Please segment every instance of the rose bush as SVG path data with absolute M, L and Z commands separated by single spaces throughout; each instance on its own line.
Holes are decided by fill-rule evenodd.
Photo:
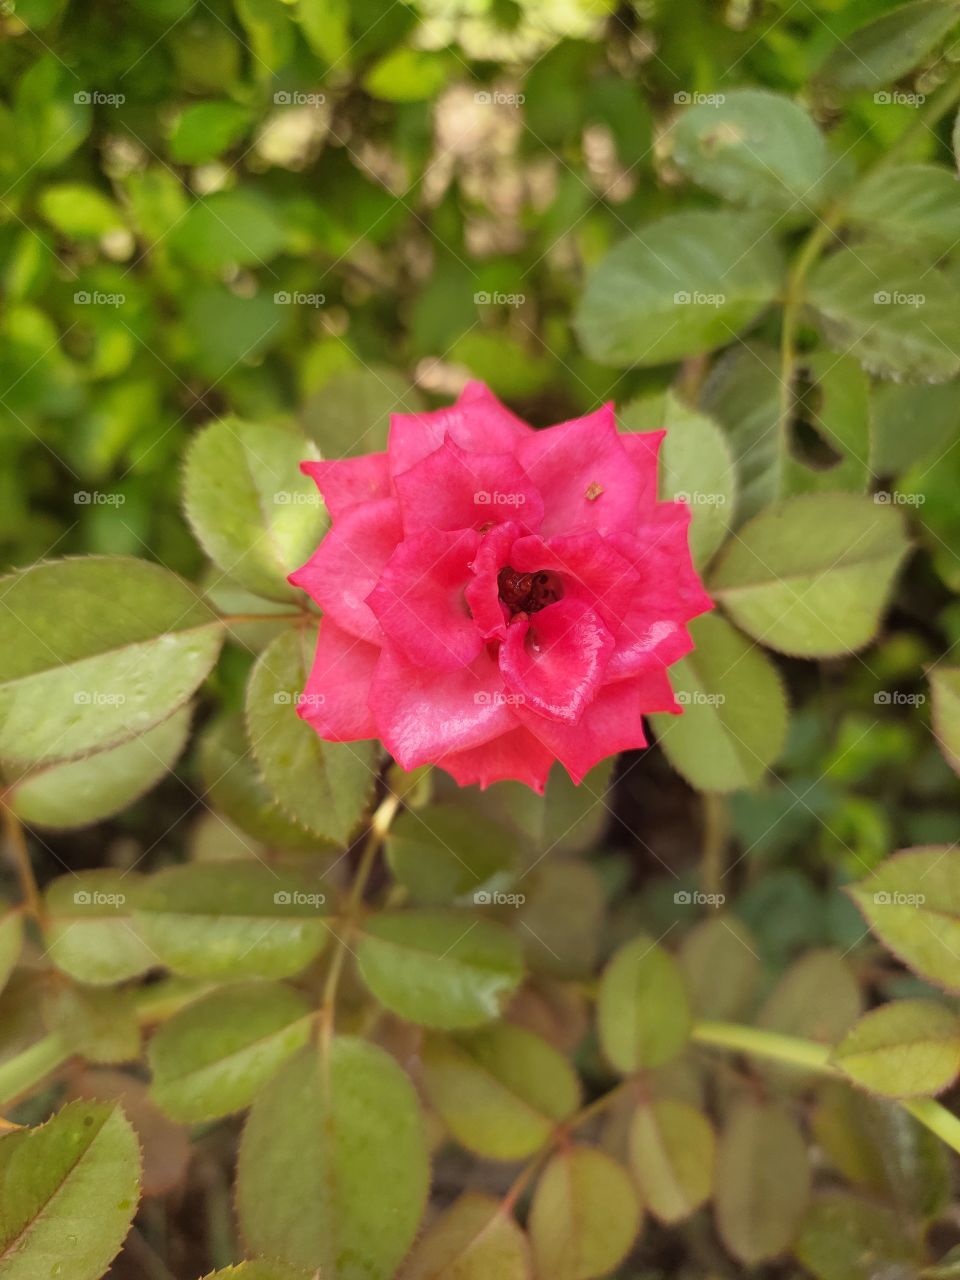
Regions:
M 688 545 L 689 510 L 684 503 L 657 501 L 657 454 L 664 432 L 618 434 L 612 406 L 537 432 L 505 408 L 483 384 L 472 382 L 453 406 L 430 412 L 393 415 L 387 452 L 334 461 L 305 461 L 301 468 L 317 482 L 332 516 L 332 528 L 310 559 L 289 578 L 324 610 L 316 656 L 299 712 L 322 737 L 336 742 L 379 737 L 405 769 L 437 763 L 463 784 L 518 778 L 541 792 L 554 759 L 578 782 L 593 765 L 619 751 L 645 745 L 643 714 L 679 710 L 666 670 L 693 647 L 685 623 L 712 606 L 692 565 Z

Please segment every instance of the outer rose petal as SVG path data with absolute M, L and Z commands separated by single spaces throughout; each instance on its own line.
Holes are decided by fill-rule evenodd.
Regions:
M 396 489 L 400 500 L 404 530 L 407 536 L 428 529 L 451 530 L 474 528 L 517 519 L 530 530 L 538 528 L 543 516 L 543 502 L 539 493 L 511 453 L 468 453 L 449 438 L 437 449 L 395 479 Z
M 382 640 L 381 628 L 365 599 L 379 580 L 386 563 L 401 537 L 399 506 L 395 499 L 385 499 L 359 505 L 343 513 L 310 559 L 288 577 L 291 583 L 307 591 L 320 607 L 349 633 L 375 643 Z
M 614 641 L 598 614 L 580 601 L 565 598 L 532 615 L 518 614 L 511 622 L 500 650 L 499 661 L 505 684 L 511 692 L 521 695 L 526 706 L 541 715 L 573 725 L 577 724 L 599 689 Z
M 617 434 L 612 404 L 607 404 L 592 414 L 535 433 L 521 442 L 518 455 L 521 463 L 545 499 L 546 510 L 541 532 L 544 536 L 595 529 L 605 532 L 620 529 L 633 531 L 645 482 Z
M 634 530 L 628 533 L 618 532 L 610 536 L 610 544 L 634 565 L 641 577 L 640 598 L 653 614 L 685 621 L 713 608 L 713 601 L 704 589 L 690 558 L 688 540 L 690 509 L 683 502 L 658 502 Z
M 514 452 L 520 440 L 532 432 L 531 428 L 502 405 L 483 383 L 472 381 L 467 383 L 456 405 L 425 413 L 392 415 L 388 448 L 391 475 L 396 476 L 439 447 L 447 435 L 464 449 L 473 452 Z
M 651 505 L 656 502 L 658 490 L 658 456 L 662 441 L 666 435 L 666 430 L 644 433 L 620 433 L 620 440 L 640 474 L 642 487 L 640 497 L 642 506 Z
M 355 637 L 340 628 L 328 616 L 321 623 L 314 661 L 297 712 L 324 739 L 343 742 L 376 737 L 376 727 L 367 701 L 375 667 L 379 656 L 379 648 Z
M 518 717 L 543 746 L 554 753 L 570 774 L 574 783 L 579 783 L 590 769 L 601 761 L 619 751 L 647 746 L 642 724 L 642 715 L 662 711 L 679 712 L 665 670 L 658 669 L 603 686 L 577 726 L 572 726 L 538 716 L 525 706 L 516 707 Z
M 499 599 L 498 570 L 511 563 L 511 548 L 523 531 L 515 521 L 509 521 L 495 526 L 484 536 L 473 562 L 473 576 L 467 586 L 465 596 L 476 626 L 485 639 L 504 639 L 510 616 L 509 612 Z
M 468 528 L 457 533 L 433 531 L 405 539 L 394 551 L 368 601 L 387 637 L 394 641 L 410 662 L 445 671 L 452 671 L 473 661 L 483 647 L 483 640 L 466 608 L 464 589 L 470 576 L 468 566 L 475 556 L 481 536 Z
M 377 453 L 337 460 L 305 461 L 300 464 L 301 472 L 313 478 L 323 496 L 330 515 L 334 519 L 355 503 L 391 497 L 391 488 L 387 453 Z
M 451 774 L 460 786 L 478 784 L 483 788 L 497 781 L 510 780 L 520 781 L 542 794 L 554 759 L 553 754 L 524 728 L 517 728 L 480 746 L 438 757 L 435 764 Z
M 499 670 L 485 649 L 470 666 L 448 673 L 440 673 L 410 664 L 389 641 L 381 652 L 372 683 L 370 703 L 381 739 L 401 766 L 408 770 L 436 760 L 442 755 L 480 745 L 516 727 L 515 708 L 507 705 Z

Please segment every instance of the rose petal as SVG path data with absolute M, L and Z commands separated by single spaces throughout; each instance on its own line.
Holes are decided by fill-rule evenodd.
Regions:
M 468 452 L 448 438 L 441 446 L 396 478 L 395 483 L 401 506 L 404 529 L 408 535 L 428 529 L 451 530 L 477 528 L 515 519 L 531 531 L 538 528 L 543 516 L 543 503 L 539 493 L 512 454 Z
M 604 685 L 577 725 L 573 726 L 539 716 L 526 704 L 516 707 L 516 715 L 544 748 L 553 752 L 577 784 L 599 762 L 618 752 L 647 746 L 642 723 L 642 715 L 660 711 L 679 711 L 664 669 L 657 669 L 631 678 Z
M 340 628 L 328 616 L 321 621 L 314 661 L 298 705 L 298 713 L 324 739 L 343 742 L 376 737 L 376 727 L 368 702 L 372 679 L 380 651 L 378 647 L 359 639 Z
M 395 499 L 384 499 L 360 504 L 342 513 L 310 559 L 289 576 L 289 581 L 307 592 L 321 608 L 349 633 L 372 642 L 382 641 L 380 625 L 366 601 L 381 575 L 384 567 L 401 537 L 399 506 Z
M 469 565 L 477 552 L 481 536 L 470 529 L 455 533 L 433 531 L 405 539 L 394 551 L 368 601 L 386 636 L 395 642 L 409 661 L 443 671 L 452 671 L 473 661 L 483 647 L 483 639 L 466 607 L 464 589 L 470 577 Z
M 642 585 L 641 576 L 628 559 L 618 552 L 604 536 L 592 530 L 583 533 L 544 539 L 536 535 L 525 536 L 515 541 L 510 549 L 511 565 L 519 572 L 535 572 L 542 569 L 555 572 L 561 580 L 565 599 L 576 599 L 596 610 L 615 637 L 622 620 L 630 610 L 634 599 Z
M 486 639 L 503 639 L 511 613 L 500 600 L 498 577 L 500 569 L 510 564 L 511 549 L 523 530 L 515 521 L 494 525 L 483 538 L 472 564 L 473 576 L 465 589 L 465 597 L 479 632 Z
M 614 641 L 597 612 L 575 599 L 565 598 L 530 616 L 519 613 L 511 622 L 500 650 L 499 663 L 506 687 L 522 698 L 525 705 L 541 715 L 573 725 L 578 722 L 599 688 Z
M 640 576 L 639 598 L 661 616 L 686 621 L 713 608 L 713 602 L 704 589 L 690 557 L 688 539 L 690 508 L 683 502 L 658 502 L 631 533 L 618 532 L 610 535 L 609 543 L 636 568 Z
M 305 461 L 300 464 L 301 472 L 313 478 L 321 493 L 332 518 L 338 517 L 341 513 L 357 503 L 391 497 L 391 489 L 387 455 L 383 452 L 338 460 Z
M 617 433 L 612 405 L 607 404 L 592 414 L 537 432 L 521 441 L 518 453 L 520 462 L 545 500 L 545 514 L 540 532 L 544 535 L 572 533 L 594 528 L 604 532 L 619 529 L 631 530 L 635 527 L 644 481 Z
M 437 766 L 449 772 L 460 786 L 479 784 L 482 789 L 497 781 L 514 780 L 524 783 L 542 795 L 554 759 L 553 755 L 524 728 L 516 728 L 480 746 L 441 756 L 436 761 Z
M 443 754 L 480 745 L 516 727 L 515 708 L 508 704 L 501 674 L 485 648 L 470 666 L 444 674 L 409 663 L 390 641 L 383 648 L 373 679 L 370 702 L 382 741 L 404 770 L 430 763 Z
M 484 384 L 472 380 L 465 387 L 455 405 L 424 413 L 392 415 L 388 448 L 391 475 L 398 475 L 435 450 L 449 437 L 464 449 L 473 452 L 514 452 L 522 439 L 533 430 L 503 405 Z

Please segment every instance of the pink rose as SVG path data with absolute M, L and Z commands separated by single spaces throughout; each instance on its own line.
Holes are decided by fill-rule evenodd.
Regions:
M 685 623 L 713 606 L 691 564 L 687 539 L 689 511 L 684 503 L 656 501 L 658 448 L 665 432 L 618 435 L 612 406 L 544 430 L 533 430 L 504 407 L 483 384 L 472 382 L 449 409 L 392 416 L 388 452 L 341 460 L 302 463 L 325 497 L 333 526 L 309 561 L 289 577 L 324 610 L 315 659 L 299 712 L 323 738 L 337 742 L 379 737 L 405 770 L 428 763 L 444 767 L 462 785 L 516 778 L 542 792 L 551 765 L 558 759 L 577 783 L 591 767 L 617 751 L 644 746 L 643 714 L 678 710 L 666 669 L 693 647 Z

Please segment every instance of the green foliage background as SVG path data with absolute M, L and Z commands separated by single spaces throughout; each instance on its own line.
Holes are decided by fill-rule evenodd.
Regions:
M 224 1274 L 244 1280 L 391 1278 L 418 1236 L 402 1275 L 566 1280 L 743 1275 L 850 1280 L 958 1276 L 953 1113 L 960 1062 L 960 854 L 956 849 L 960 755 L 960 379 L 957 2 L 522 0 L 129 0 L 10 0 L 0 6 L 0 561 L 13 572 L 0 583 L 0 762 L 11 865 L 0 932 L 0 1102 L 19 1130 L 0 1140 L 0 1280 L 73 1277 Z M 390 412 L 449 402 L 471 375 L 540 427 L 615 400 L 624 430 L 668 429 L 660 489 L 692 501 L 692 549 L 719 610 L 694 626 L 698 649 L 671 673 L 686 713 L 654 727 L 656 749 L 595 770 L 578 791 L 555 775 L 544 800 L 506 783 L 481 796 L 386 767 L 376 747 L 321 744 L 294 716 L 317 618 L 284 582 L 326 527 L 296 461 L 382 448 Z

